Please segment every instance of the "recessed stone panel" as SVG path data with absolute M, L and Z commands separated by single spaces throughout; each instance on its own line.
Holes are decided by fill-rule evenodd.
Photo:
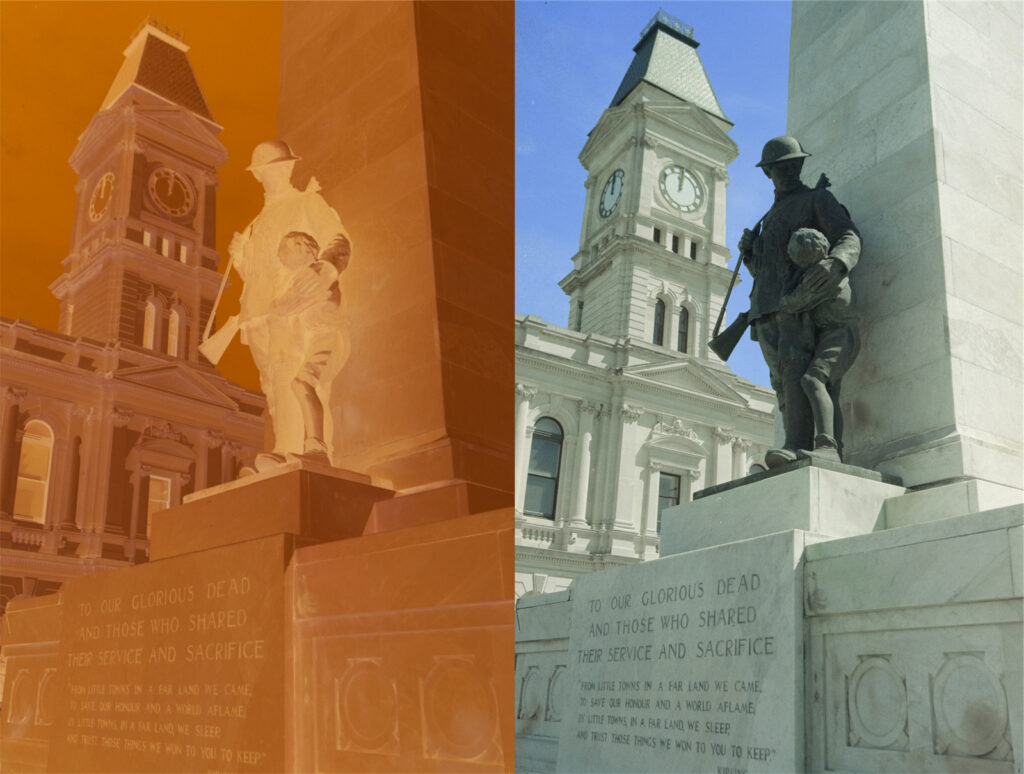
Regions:
M 59 695 L 56 702 L 38 701 L 36 717 L 53 717 L 49 770 L 62 772 L 215 771 L 251 772 L 284 770 L 284 685 L 283 578 L 286 544 L 280 536 L 178 557 L 157 563 L 79 578 L 65 586 L 62 608 L 63 626 L 57 673 Z
M 562 724 L 557 770 L 577 772 L 668 771 L 773 772 L 803 769 L 803 682 L 802 587 L 798 565 L 807 533 L 792 531 L 580 577 L 574 589 L 566 687 L 566 709 Z

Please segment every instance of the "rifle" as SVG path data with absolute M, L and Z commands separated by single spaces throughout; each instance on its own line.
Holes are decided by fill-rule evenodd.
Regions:
M 743 261 L 744 255 L 740 255 L 734 271 L 713 332 L 713 337 L 708 344 L 709 348 L 724 361 L 726 361 L 742 337 L 749 324 L 748 313 L 743 311 L 724 331 L 720 332 L 726 308 L 736 281 L 740 266 Z M 822 172 L 816 184 L 815 190 L 828 188 L 831 184 L 826 175 Z M 757 237 L 766 214 L 758 222 L 752 231 L 753 239 Z
M 226 321 L 224 326 L 211 337 L 211 331 L 214 321 L 216 312 L 227 284 L 230 272 L 234 262 L 235 253 L 229 250 L 229 260 L 226 267 L 213 305 L 206 324 L 201 343 L 196 348 L 215 366 L 239 329 L 238 315 L 233 316 Z M 251 224 L 249 230 L 249 236 L 253 235 Z
M 738 257 L 736 266 L 729 283 L 728 289 L 716 322 L 712 338 L 708 344 L 709 348 L 724 361 L 728 359 L 749 325 L 748 312 L 743 312 L 722 332 L 720 332 L 726 309 L 740 269 L 744 259 L 744 253 Z M 759 235 L 761 224 L 766 216 L 762 216 L 752 231 L 752 240 Z

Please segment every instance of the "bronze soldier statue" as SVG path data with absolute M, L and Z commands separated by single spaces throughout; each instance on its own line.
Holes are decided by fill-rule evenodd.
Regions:
M 775 187 L 775 203 L 754 229 L 745 229 L 739 243 L 740 256 L 754 279 L 747 318 L 769 368 L 771 384 L 776 392 L 785 430 L 784 448 L 769 450 L 764 461 L 771 468 L 796 460 L 799 453 L 839 460 L 842 447 L 842 419 L 838 406 L 842 372 L 849 363 L 851 352 L 845 351 L 843 367 L 832 373 L 825 386 L 832 403 L 832 427 L 819 427 L 817 434 L 810 399 L 815 397 L 805 376 L 815 354 L 815 327 L 792 325 L 792 309 L 779 309 L 783 298 L 800 290 L 800 296 L 826 299 L 848 291 L 847 275 L 858 262 L 862 242 L 847 210 L 826 189 L 827 181 L 812 190 L 799 179 L 807 153 L 795 138 L 783 135 L 766 142 L 759 165 Z M 828 239 L 828 255 L 804 269 L 791 260 L 788 251 L 791 236 L 800 229 L 816 229 Z M 810 311 L 805 304 L 800 312 Z

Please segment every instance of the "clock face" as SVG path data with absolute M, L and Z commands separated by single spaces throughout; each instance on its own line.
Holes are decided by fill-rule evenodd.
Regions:
M 107 210 L 111 201 L 114 187 L 115 177 L 112 172 L 106 172 L 99 180 L 94 188 L 90 198 L 89 207 L 89 217 L 92 222 L 97 222 L 103 217 Z
M 195 203 L 195 194 L 191 184 L 186 177 L 166 167 L 162 167 L 154 171 L 151 175 L 148 182 L 148 191 L 152 199 L 161 210 L 170 215 L 177 216 L 185 215 L 192 211 Z
M 614 210 L 621 196 L 623 188 L 624 173 L 622 169 L 618 169 L 611 174 L 602 191 L 599 203 L 599 212 L 602 217 L 608 217 Z
M 670 205 L 683 212 L 691 213 L 699 209 L 703 203 L 704 193 L 702 186 L 694 174 L 678 165 L 672 165 L 665 168 L 661 173 L 659 185 L 661 192 Z

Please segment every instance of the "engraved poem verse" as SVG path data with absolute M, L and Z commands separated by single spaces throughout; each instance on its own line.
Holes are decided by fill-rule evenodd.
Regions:
M 65 630 L 60 657 L 64 709 L 59 721 L 59 753 L 81 764 L 82 759 L 103 761 L 114 770 L 137 770 L 138 760 L 160 760 L 167 767 L 183 771 L 259 771 L 277 759 L 267 736 L 246 732 L 253 719 L 259 724 L 259 703 L 276 699 L 262 681 L 270 668 L 268 660 L 279 655 L 280 623 L 267 626 L 265 578 L 258 572 L 214 567 L 189 579 L 168 581 L 165 573 L 151 572 L 135 588 L 102 584 L 100 589 L 65 600 Z
M 587 761 L 588 770 L 615 770 L 636 757 L 671 760 L 717 774 L 744 774 L 749 771 L 773 771 L 788 766 L 790 751 L 777 744 L 779 727 L 793 706 L 794 605 L 780 607 L 775 572 L 762 561 L 734 562 L 718 567 L 671 558 L 673 572 L 667 574 L 668 559 L 644 568 L 644 583 L 580 583 L 574 602 L 569 656 L 573 679 L 574 705 L 561 739 L 574 761 Z

